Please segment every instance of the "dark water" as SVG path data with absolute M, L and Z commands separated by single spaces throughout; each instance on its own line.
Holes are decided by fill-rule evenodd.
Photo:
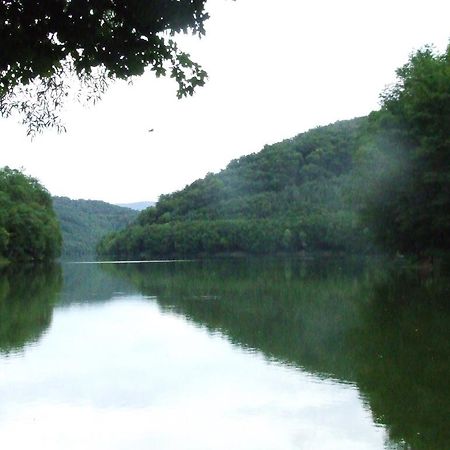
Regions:
M 0 443 L 6 449 L 103 449 L 282 450 L 286 449 L 323 450 L 408 449 L 441 450 L 450 449 L 450 279 L 442 273 L 426 274 L 378 260 L 311 259 L 307 261 L 266 259 L 134 264 L 65 264 L 61 266 L 9 268 L 0 274 Z

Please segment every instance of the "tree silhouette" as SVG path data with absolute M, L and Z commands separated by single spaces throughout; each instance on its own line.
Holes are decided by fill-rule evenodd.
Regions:
M 150 68 L 158 76 L 167 75 L 175 79 L 178 85 L 177 97 L 192 95 L 196 87 L 204 84 L 207 73 L 184 52 L 180 50 L 172 37 L 178 32 L 187 32 L 204 35 L 204 21 L 209 17 L 204 9 L 206 0 L 8 0 L 0 2 L 0 113 L 4 118 L 15 112 L 20 113 L 30 135 L 49 127 L 64 128 L 59 118 L 60 109 L 70 92 L 82 93 L 83 98 L 89 101 L 98 100 L 111 80 L 143 75 L 145 68 Z

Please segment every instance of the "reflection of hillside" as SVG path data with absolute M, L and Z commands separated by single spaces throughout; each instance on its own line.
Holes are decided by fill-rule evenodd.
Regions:
M 61 287 L 61 272 L 59 266 L 11 266 L 0 271 L 0 353 L 7 353 L 20 350 L 29 343 L 37 341 L 49 326 L 51 322 L 53 309 L 57 294 Z
M 342 352 L 342 340 L 335 338 L 343 336 L 345 330 L 356 328 L 359 320 L 358 299 L 362 292 L 358 264 L 354 264 L 354 274 L 341 275 L 339 265 L 335 264 L 329 273 L 313 262 L 303 263 L 288 261 L 281 264 L 275 260 L 256 260 L 179 263 L 135 266 L 119 266 L 112 268 L 129 279 L 146 295 L 155 296 L 162 308 L 181 314 L 213 331 L 222 331 L 235 343 L 261 350 L 268 356 L 304 367 L 319 366 L 323 375 L 336 373 L 336 365 L 340 365 L 339 372 L 345 378 L 351 378 L 351 370 L 338 355 Z
M 450 326 L 450 312 L 447 300 L 450 287 L 450 279 L 435 278 L 423 281 L 415 274 L 399 273 L 386 276 L 374 283 L 370 302 L 363 312 L 361 326 L 351 335 L 354 342 L 361 341 L 357 352 L 353 357 L 358 369 L 357 380 L 360 389 L 367 397 L 376 420 L 389 425 L 390 438 L 397 442 L 405 441 L 411 449 L 441 450 L 448 447 L 450 442 L 450 430 L 448 426 L 448 418 L 450 414 L 450 389 L 448 381 L 450 377 Z
M 107 270 L 102 270 L 99 264 L 93 263 L 65 263 L 63 266 L 63 286 L 58 306 L 68 305 L 74 303 L 88 303 L 108 301 L 117 294 L 134 292 L 134 289 L 128 281 L 116 276 L 109 274 Z
M 425 283 L 413 275 L 388 273 L 377 265 L 365 270 L 357 261 L 345 266 L 335 263 L 324 264 L 266 261 L 225 261 L 221 262 L 117 266 L 112 269 L 132 281 L 145 295 L 156 296 L 162 309 L 181 314 L 212 331 L 220 331 L 236 344 L 261 350 L 269 357 L 290 363 L 322 376 L 328 376 L 357 384 L 373 412 L 376 421 L 386 424 L 393 444 L 406 448 L 434 450 L 445 448 L 450 439 L 446 426 L 450 396 L 447 382 L 449 378 L 449 311 L 444 302 L 450 285 L 448 279 L 428 279 Z

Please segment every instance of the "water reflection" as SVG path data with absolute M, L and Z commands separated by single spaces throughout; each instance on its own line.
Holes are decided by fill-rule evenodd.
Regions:
M 354 344 L 360 341 L 354 359 L 357 369 L 357 381 L 360 389 L 365 393 L 377 422 L 388 424 L 391 439 L 396 442 L 405 442 L 405 448 L 438 450 L 448 448 L 450 441 L 450 429 L 448 425 L 450 414 L 450 390 L 448 381 L 450 377 L 450 313 L 448 304 L 450 281 L 446 277 L 423 278 L 420 273 L 408 271 L 389 271 L 379 275 L 372 285 L 372 294 L 367 308 L 362 311 L 362 322 L 351 338 Z
M 346 383 L 356 383 L 376 421 L 387 426 L 390 440 L 388 445 L 396 448 L 436 450 L 447 448 L 450 438 L 448 423 L 450 399 L 448 380 L 450 376 L 449 327 L 450 314 L 448 304 L 450 280 L 446 276 L 423 277 L 420 273 L 387 265 L 382 261 L 373 261 L 368 265 L 357 260 L 305 261 L 246 260 L 203 262 L 188 264 L 105 266 L 104 270 L 117 274 L 133 283 L 144 295 L 155 297 L 163 311 L 181 315 L 214 333 L 220 332 L 237 345 L 263 352 L 267 357 L 299 367 L 324 378 L 331 377 Z
M 126 294 L 134 294 L 137 290 L 126 278 L 120 277 L 113 273 L 101 269 L 100 265 L 95 263 L 75 263 L 67 262 L 63 264 L 63 285 L 58 304 L 59 307 L 77 304 L 92 304 L 100 302 L 106 302 L 115 297 Z
M 59 266 L 53 265 L 41 265 L 37 266 L 27 265 L 16 266 L 12 265 L 0 270 L 0 353 L 7 354 L 20 351 L 28 344 L 36 342 L 50 325 L 52 319 L 53 309 L 58 293 L 61 287 L 61 271 Z
M 53 411 L 49 418 L 59 416 L 61 403 L 78 418 L 85 417 L 84 402 L 96 408 L 100 425 L 106 411 L 122 424 L 121 407 L 130 427 L 137 417 L 142 431 L 152 421 L 166 428 L 166 437 L 172 433 L 173 413 L 181 422 L 186 414 L 194 420 L 204 420 L 205 414 L 189 415 L 192 404 L 201 404 L 205 411 L 230 402 L 246 418 L 258 414 L 273 428 L 283 433 L 285 420 L 291 430 L 308 428 L 309 437 L 320 424 L 303 409 L 308 400 L 341 412 L 332 429 L 336 431 L 345 422 L 359 392 L 373 421 L 387 428 L 386 448 L 440 450 L 447 448 L 450 441 L 448 422 L 450 402 L 449 298 L 450 280 L 446 275 L 426 274 L 393 266 L 379 260 L 313 259 L 309 261 L 262 259 L 153 264 L 91 265 L 64 264 L 62 275 L 60 266 L 8 268 L 0 273 L 0 362 L 9 361 L 0 372 L 0 417 L 7 417 L 12 406 L 23 400 L 23 411 L 41 411 L 39 400 Z M 32 357 L 27 359 L 18 354 L 29 344 L 38 342 L 49 328 L 53 317 L 52 332 L 47 334 L 45 347 L 34 345 Z M 254 386 L 260 395 L 246 399 L 256 410 L 241 410 L 241 401 Z M 261 355 L 268 361 L 276 361 L 277 371 L 260 373 L 266 365 Z M 343 395 L 342 406 L 327 403 L 335 395 Z M 148 434 L 141 432 L 141 448 L 148 448 Z M 270 378 L 268 384 L 257 384 L 258 375 Z M 215 390 L 217 376 L 224 376 L 220 390 Z M 271 448 L 298 448 L 291 445 L 279 445 L 275 442 Z M 331 439 L 323 448 L 338 448 Z M 258 442 L 248 440 L 248 448 L 257 448 Z M 242 419 L 229 421 L 230 431 Z M 223 337 L 234 345 L 234 352 L 223 341 Z M 349 386 L 336 390 L 335 381 Z M 99 448 L 114 448 L 106 440 Z M 47 432 L 51 433 L 53 419 L 49 419 Z M 216 427 L 223 419 L 217 411 Z M 159 435 L 160 430 L 155 424 L 152 433 Z M 195 325 L 195 330 L 186 326 L 186 320 Z M 281 403 L 289 409 L 277 411 Z M 29 398 L 33 400 L 34 410 L 30 409 Z M 11 427 L 10 436 L 18 434 Z M 367 424 L 358 428 L 367 431 Z

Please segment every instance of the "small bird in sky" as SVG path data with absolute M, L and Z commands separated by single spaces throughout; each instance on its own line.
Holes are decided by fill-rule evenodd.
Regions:
M 149 132 L 153 132 L 154 130 L 154 128 L 152 128 L 147 131 Z

